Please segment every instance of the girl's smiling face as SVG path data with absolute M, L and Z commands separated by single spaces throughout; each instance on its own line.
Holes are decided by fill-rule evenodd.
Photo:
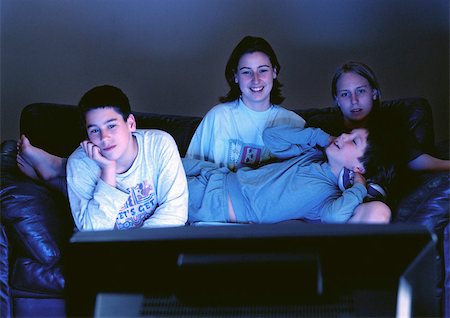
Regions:
M 251 53 L 246 53 L 240 58 L 235 76 L 235 82 L 239 84 L 244 104 L 251 109 L 258 111 L 263 111 L 269 108 L 270 104 L 270 94 L 273 87 L 273 81 L 276 77 L 276 71 L 273 67 L 268 56 L 261 52 L 255 52 Z

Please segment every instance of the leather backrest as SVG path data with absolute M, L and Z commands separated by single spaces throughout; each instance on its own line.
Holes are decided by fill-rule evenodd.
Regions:
M 82 140 L 85 139 L 85 130 L 80 117 L 77 106 L 72 105 L 45 103 L 34 103 L 25 107 L 21 113 L 20 124 L 20 132 L 28 137 L 32 144 L 53 154 L 64 157 L 68 157 L 79 145 Z M 151 128 L 164 130 L 171 134 L 175 140 L 179 148 L 180 154 L 184 156 L 192 136 L 201 120 L 202 117 L 169 115 L 139 112 L 134 112 L 136 119 L 138 128 Z
M 68 157 L 85 137 L 85 131 L 78 113 L 77 106 L 71 105 L 44 103 L 34 103 L 25 107 L 22 112 L 20 122 L 20 131 L 28 136 L 33 144 L 56 155 Z M 382 110 L 386 112 L 386 116 L 397 116 L 399 127 L 402 126 L 409 130 L 423 149 L 431 151 L 434 144 L 434 137 L 432 113 L 431 108 L 427 100 L 423 98 L 404 98 L 382 102 Z M 165 130 L 173 136 L 178 145 L 181 156 L 185 154 L 192 136 L 201 120 L 201 117 L 134 112 L 138 128 L 153 128 Z M 325 128 L 335 123 L 340 113 L 337 107 L 294 109 L 297 113 L 314 126 Z

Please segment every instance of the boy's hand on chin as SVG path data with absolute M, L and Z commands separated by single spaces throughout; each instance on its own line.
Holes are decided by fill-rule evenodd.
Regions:
M 93 160 L 99 165 L 101 169 L 110 168 L 114 168 L 115 171 L 115 162 L 111 160 L 108 159 L 101 154 L 100 149 L 100 148 L 87 139 L 80 144 L 86 153 L 89 158 Z
M 354 180 L 354 184 L 359 183 L 363 185 L 365 187 L 367 186 L 367 182 L 363 175 L 357 172 L 354 172 L 354 177 L 353 175 Z

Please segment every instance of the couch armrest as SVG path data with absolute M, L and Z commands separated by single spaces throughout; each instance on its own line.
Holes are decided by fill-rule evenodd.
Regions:
M 11 317 L 11 311 L 12 305 L 10 288 L 9 281 L 9 254 L 8 241 L 3 224 L 0 223 L 0 288 L 0 312 L 2 313 L 2 317 Z
M 73 223 L 67 199 L 61 194 L 35 182 L 21 173 L 15 164 L 16 152 L 15 140 L 2 143 L 1 172 L 1 190 L 0 188 L 2 222 L 5 227 L 10 245 L 14 245 L 16 254 L 32 258 L 43 264 L 53 265 L 60 260 L 61 253 L 60 247 L 68 241 L 73 230 Z
M 444 228 L 449 222 L 449 207 L 450 185 L 450 176 L 448 172 L 435 172 L 431 173 L 426 173 L 420 176 L 421 181 L 416 188 L 401 199 L 398 205 L 394 223 L 418 223 L 426 226 L 440 237 L 442 237 Z
M 24 292 L 49 294 L 62 293 L 64 281 L 61 269 L 61 255 L 73 232 L 73 221 L 67 200 L 63 195 L 33 181 L 21 173 L 16 164 L 16 141 L 10 140 L 2 143 L 1 148 L 1 187 L 0 191 L 2 228 L 5 240 L 2 244 L 6 244 L 6 248 L 2 250 L 2 269 L 9 269 L 6 278 L 6 289 L 2 288 L 2 303 L 4 291 L 10 293 L 18 289 Z
M 8 266 L 12 273 L 9 277 L 10 290 L 17 288 L 28 291 L 35 292 L 36 290 L 48 292 L 61 291 L 64 280 L 60 269 L 61 255 L 73 232 L 73 221 L 68 204 L 67 199 L 61 194 L 36 183 L 21 173 L 16 165 L 16 141 L 5 141 L 1 146 L 1 187 L 0 191 L 1 205 L 1 218 L 8 240 L 8 247 L 11 251 Z
M 443 246 L 444 256 L 443 260 L 444 266 L 444 271 L 443 294 L 443 317 L 450 317 L 450 226 L 448 225 L 444 228 Z

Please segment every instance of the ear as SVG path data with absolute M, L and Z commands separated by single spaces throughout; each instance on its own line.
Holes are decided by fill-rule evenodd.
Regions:
M 340 108 L 340 103 L 339 105 L 338 98 L 336 97 L 334 97 L 334 101 L 336 106 Z
M 277 77 L 278 72 L 276 68 L 273 68 L 273 79 L 276 79 Z
M 234 77 L 234 81 L 237 85 L 239 81 L 238 82 L 238 78 L 235 72 Z
M 130 114 L 127 119 L 127 124 L 131 132 L 132 130 L 132 132 L 136 131 L 136 122 L 135 118 L 133 114 Z
M 373 100 L 376 100 L 379 96 L 378 90 L 374 89 L 373 88 L 372 93 L 373 97 L 372 95 Z

